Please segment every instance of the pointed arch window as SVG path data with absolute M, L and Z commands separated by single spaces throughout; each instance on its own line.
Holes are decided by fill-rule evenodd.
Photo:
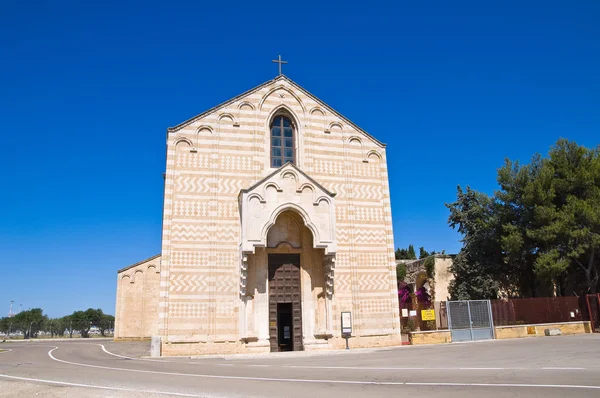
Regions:
M 271 151 L 271 167 L 275 168 L 283 165 L 288 162 L 295 164 L 295 129 L 293 124 L 288 117 L 282 115 L 274 117 L 270 127 Z

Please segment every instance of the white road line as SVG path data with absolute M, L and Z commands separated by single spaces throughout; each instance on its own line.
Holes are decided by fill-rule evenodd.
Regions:
M 367 381 L 341 380 L 311 379 L 276 378 L 220 375 L 195 374 L 171 372 L 165 372 L 135 369 L 117 368 L 79 363 L 62 360 L 55 358 L 51 353 L 59 347 L 56 347 L 48 352 L 49 357 L 58 362 L 78 366 L 118 371 L 153 374 L 159 374 L 171 376 L 177 376 L 229 380 L 286 382 L 297 383 L 345 384 L 358 385 L 383 385 L 394 386 L 411 385 L 434 386 L 456 386 L 479 387 L 510 387 L 533 388 L 544 388 L 587 389 L 600 390 L 600 386 L 572 385 L 556 385 L 534 384 L 505 384 L 463 383 L 423 382 L 389 382 Z
M 270 365 L 258 364 L 250 364 L 252 365 L 248 365 L 246 366 L 253 367 L 270 367 Z
M 141 393 L 149 393 L 165 395 L 187 397 L 192 397 L 196 398 L 199 397 L 206 398 L 210 396 L 206 395 L 202 395 L 181 393 L 161 391 L 145 390 L 136 389 L 128 388 L 112 387 L 96 385 L 76 383 L 65 382 L 50 380 L 31 378 L 12 376 L 1 374 L 0 373 L 0 377 L 16 380 L 27 381 L 51 384 L 78 387 L 99 389 L 106 390 L 119 391 L 123 391 Z
M 113 353 L 107 350 L 104 345 L 100 344 L 96 344 L 101 347 L 104 352 L 110 355 L 121 358 L 125 359 L 134 360 L 146 361 L 153 362 L 169 362 L 171 361 L 163 360 L 157 360 L 142 358 L 138 358 L 125 356 Z
M 281 365 L 284 367 L 292 368 L 315 369 L 330 369 L 353 370 L 393 370 L 391 371 L 402 370 L 408 371 L 415 370 L 458 370 L 486 371 L 495 370 L 528 370 L 532 371 L 547 370 L 586 370 L 586 368 L 554 368 L 550 367 L 542 368 L 507 367 L 375 367 L 343 366 L 332 366 L 288 365 Z
M 0 349 L 0 354 L 13 351 L 12 349 Z
M 586 368 L 578 367 L 543 367 L 542 370 L 586 370 Z
M 218 366 L 233 366 L 233 364 L 215 364 Z

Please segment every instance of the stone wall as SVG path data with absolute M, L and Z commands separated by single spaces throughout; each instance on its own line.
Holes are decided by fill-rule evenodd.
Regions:
M 296 166 L 335 194 L 337 246 L 333 314 L 351 310 L 357 337 L 399 335 L 400 329 L 396 288 L 392 221 L 385 146 L 284 76 L 281 76 L 169 130 L 167 141 L 167 164 L 165 188 L 158 333 L 173 344 L 193 341 L 197 344 L 219 342 L 235 347 L 244 333 L 240 312 L 243 303 L 240 297 L 240 218 L 237 196 L 241 189 L 248 188 L 271 173 L 269 124 L 275 113 L 284 112 L 293 119 L 296 129 Z M 333 330 L 340 333 L 339 316 L 333 316 Z
M 115 339 L 148 338 L 158 333 L 158 304 L 160 273 L 160 255 L 158 255 L 118 271 L 117 276 L 117 292 L 115 318 Z

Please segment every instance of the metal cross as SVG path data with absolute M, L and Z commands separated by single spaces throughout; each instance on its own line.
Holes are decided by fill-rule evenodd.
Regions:
M 278 63 L 279 65 L 279 75 L 282 75 L 282 64 L 286 64 L 289 62 L 285 61 L 282 61 L 281 59 L 281 55 L 279 55 L 278 58 L 278 60 L 272 60 L 273 63 Z

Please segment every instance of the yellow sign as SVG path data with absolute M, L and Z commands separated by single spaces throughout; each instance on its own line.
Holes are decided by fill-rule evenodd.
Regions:
M 421 319 L 424 321 L 435 320 L 435 311 L 433 310 L 422 310 L 421 313 Z
M 276 322 L 272 321 L 270 323 L 270 327 L 276 327 Z

